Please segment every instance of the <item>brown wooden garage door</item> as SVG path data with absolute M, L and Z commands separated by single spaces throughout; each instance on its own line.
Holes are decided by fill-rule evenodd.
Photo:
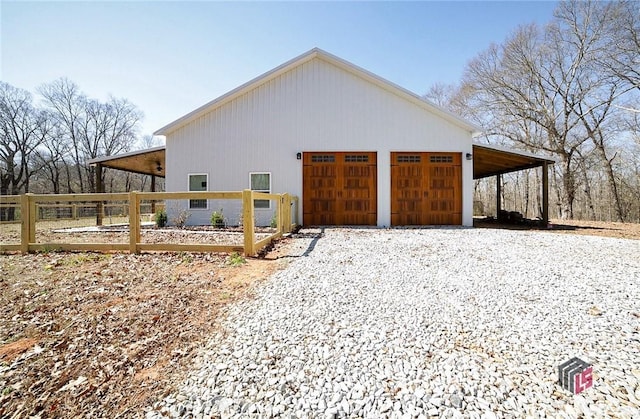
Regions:
M 375 152 L 305 152 L 303 159 L 303 225 L 377 225 L 377 157 Z
M 461 153 L 421 153 L 391 152 L 391 225 L 459 225 L 462 221 L 462 200 Z

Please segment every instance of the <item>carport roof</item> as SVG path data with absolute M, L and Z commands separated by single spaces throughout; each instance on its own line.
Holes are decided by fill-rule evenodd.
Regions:
M 545 163 L 550 164 L 556 163 L 553 158 L 520 151 L 513 150 L 494 145 L 473 143 L 473 178 L 478 179 L 521 170 L 543 166 Z M 165 146 L 151 148 L 118 155 L 93 159 L 87 162 L 92 165 L 100 164 L 105 167 L 136 173 L 165 177 L 165 160 L 166 150 Z
M 165 146 L 160 146 L 152 148 L 113 156 L 109 156 L 90 160 L 87 163 L 93 166 L 99 164 L 104 167 L 141 174 L 152 175 L 165 178 L 165 159 L 166 151 Z
M 550 157 L 537 155 L 521 151 L 518 151 L 494 145 L 475 143 L 473 145 L 473 178 L 478 179 L 542 166 L 546 164 L 554 164 L 556 160 Z

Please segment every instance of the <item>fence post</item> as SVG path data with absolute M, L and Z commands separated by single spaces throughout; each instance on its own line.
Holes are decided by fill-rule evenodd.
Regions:
M 35 199 L 33 194 L 27 194 L 29 197 L 29 243 L 36 243 L 36 217 L 38 212 Z
M 136 190 L 129 193 L 129 228 L 130 242 L 129 249 L 130 253 L 138 253 L 138 244 L 140 241 L 140 225 L 138 209 L 138 199 Z
M 29 202 L 29 194 L 25 194 L 20 197 L 21 224 L 21 251 L 23 254 L 28 253 L 29 249 L 30 224 L 30 215 L 29 211 L 30 207 Z
M 254 212 L 253 191 L 246 189 L 243 192 L 243 220 L 244 242 L 244 252 L 246 256 L 255 256 L 255 231 L 254 233 L 255 225 Z
M 291 218 L 292 208 L 292 201 L 290 193 L 286 193 L 285 196 L 285 203 L 284 207 L 285 215 L 285 231 L 286 233 L 290 233 L 291 231 L 292 217 Z
M 277 232 L 281 234 L 284 232 L 284 225 L 283 223 L 284 219 L 283 215 L 284 199 L 284 194 L 279 194 L 279 199 L 277 200 L 276 213 L 276 222 Z
M 281 194 L 279 209 L 280 215 L 280 224 L 279 223 L 280 231 L 283 234 L 287 233 L 286 232 L 286 219 L 287 221 L 286 212 L 286 199 L 287 193 L 286 193 Z

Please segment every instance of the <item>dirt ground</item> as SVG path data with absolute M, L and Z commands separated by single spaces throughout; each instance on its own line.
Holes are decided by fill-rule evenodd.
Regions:
M 143 417 L 143 409 L 175 390 L 183 380 L 198 350 L 217 327 L 217 318 L 223 315 L 228 304 L 243 298 L 252 298 L 252 287 L 286 265 L 287 258 L 276 258 L 285 254 L 290 239 L 285 239 L 264 259 L 248 259 L 222 254 L 174 253 L 125 254 L 75 253 L 44 252 L 26 255 L 0 255 L 0 418 L 41 417 Z M 640 224 L 629 224 L 552 220 L 550 227 L 542 230 L 542 234 L 587 234 L 640 240 Z M 490 223 L 478 226 L 486 228 L 523 228 L 519 226 L 503 226 Z M 43 231 L 42 240 L 53 240 L 62 237 Z M 100 236 L 106 240 L 120 239 L 115 232 Z M 74 236 L 74 240 L 97 241 L 89 236 Z M 7 242 L 7 238 L 0 228 L 0 242 Z
M 253 285 L 268 277 L 283 265 L 281 260 L 250 259 L 220 254 L 162 253 L 137 255 L 85 253 L 51 253 L 0 255 L 0 366 L 0 418 L 41 417 L 142 417 L 144 408 L 171 392 L 181 382 L 197 351 L 217 327 L 216 318 L 223 314 L 225 306 L 240 298 L 251 298 Z
M 640 224 L 634 223 L 622 223 L 593 221 L 571 220 L 551 219 L 548 228 L 533 227 L 518 225 L 501 224 L 494 221 L 488 221 L 476 218 L 474 221 L 474 226 L 480 228 L 499 228 L 519 230 L 537 230 L 550 233 L 587 235 L 631 239 L 640 240 Z
M 585 235 L 591 235 L 609 237 L 632 239 L 640 240 L 640 224 L 636 223 L 621 223 L 609 222 L 587 221 L 565 220 L 551 220 L 552 232 L 571 233 Z

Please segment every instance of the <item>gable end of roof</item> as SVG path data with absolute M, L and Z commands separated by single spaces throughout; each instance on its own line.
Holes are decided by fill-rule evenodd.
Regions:
M 196 119 L 218 108 L 240 96 L 313 59 L 317 58 L 334 65 L 350 73 L 421 107 L 472 133 L 481 132 L 481 128 L 472 124 L 460 117 L 438 106 L 414 93 L 345 60 L 316 47 L 247 82 L 223 95 L 199 107 L 193 111 L 168 124 L 154 132 L 154 135 L 168 135 Z

